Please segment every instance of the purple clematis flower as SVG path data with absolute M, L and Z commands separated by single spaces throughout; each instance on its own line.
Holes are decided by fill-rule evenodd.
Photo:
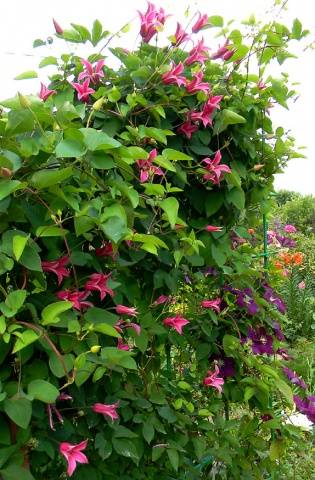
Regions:
M 307 389 L 307 386 L 305 382 L 302 378 L 297 375 L 295 371 L 293 371 L 287 367 L 283 367 L 283 371 L 292 384 L 294 384 L 300 387 L 305 390 Z
M 265 292 L 263 296 L 266 301 L 273 305 L 275 305 L 279 312 L 283 314 L 286 312 L 286 306 L 280 297 L 276 295 L 274 291 L 268 284 L 264 284 L 263 286 L 265 290 Z
M 278 234 L 275 237 L 278 242 L 279 242 L 282 247 L 293 248 L 296 246 L 296 241 L 288 237 L 282 236 Z
M 248 330 L 248 334 L 247 339 L 250 339 L 252 343 L 251 344 L 252 351 L 255 355 L 259 355 L 264 354 L 271 355 L 274 353 L 273 348 L 273 339 L 271 335 L 268 335 L 264 327 L 256 327 L 256 329 L 250 327 Z
M 293 398 L 296 406 L 299 411 L 307 416 L 307 417 L 311 422 L 315 423 L 315 395 L 311 395 L 309 396 L 305 399 L 300 398 L 298 395 L 294 395 Z
M 275 321 L 272 324 L 276 338 L 280 341 L 285 341 L 285 337 L 281 329 L 281 327 L 279 323 Z
M 216 361 L 217 364 L 219 368 L 219 375 L 224 378 L 231 377 L 235 376 L 236 372 L 236 366 L 235 361 L 232 357 L 228 357 L 219 355 L 215 356 L 214 356 L 209 360 Z
M 253 297 L 253 293 L 251 289 L 250 288 L 246 288 L 238 291 L 237 294 L 236 302 L 239 307 L 244 308 L 246 309 L 248 314 L 251 315 L 255 315 L 259 310 L 257 303 L 254 301 Z

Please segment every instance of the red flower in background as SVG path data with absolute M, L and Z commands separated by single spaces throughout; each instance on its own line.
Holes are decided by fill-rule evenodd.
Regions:
M 64 256 L 54 261 L 42 261 L 41 264 L 43 271 L 53 273 L 57 275 L 58 281 L 58 286 L 60 285 L 63 280 L 63 278 L 69 277 L 70 273 L 70 272 L 66 267 L 65 269 L 66 266 L 69 262 L 69 258 L 68 256 Z
M 89 292 L 93 291 L 97 291 L 100 292 L 100 297 L 102 301 L 108 293 L 111 297 L 115 296 L 113 291 L 107 284 L 108 281 L 111 277 L 111 273 L 110 273 L 106 275 L 105 274 L 93 273 L 89 278 L 85 285 L 85 290 Z

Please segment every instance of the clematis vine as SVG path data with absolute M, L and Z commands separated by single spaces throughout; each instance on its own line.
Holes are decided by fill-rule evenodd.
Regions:
M 170 70 L 162 74 L 162 82 L 167 85 L 175 84 L 179 87 L 183 85 L 186 85 L 186 78 L 180 75 L 184 72 L 184 66 L 182 62 L 181 62 L 176 65 L 173 61 Z
M 157 166 L 153 164 L 154 159 L 157 157 L 158 153 L 156 149 L 152 149 L 154 150 L 151 150 L 147 159 L 139 159 L 136 163 L 140 171 L 140 182 L 142 183 L 147 182 L 150 177 L 151 179 L 156 175 L 160 176 L 164 176 L 164 173 L 162 169 Z
M 78 80 L 88 79 L 90 81 L 95 84 L 97 84 L 100 80 L 100 79 L 104 77 L 104 73 L 103 69 L 104 65 L 104 60 L 102 59 L 100 60 L 96 63 L 95 67 L 88 61 L 84 59 L 81 59 L 81 63 L 83 64 L 85 68 L 78 76 Z
M 117 408 L 119 407 L 119 401 L 113 404 L 109 404 L 95 403 L 92 408 L 92 410 L 96 413 L 102 414 L 104 416 L 110 417 L 112 421 L 116 420 L 120 417 L 119 416 L 117 412 Z
M 148 7 L 145 13 L 138 12 L 140 19 L 141 25 L 140 30 L 140 34 L 142 38 L 145 43 L 149 43 L 155 34 L 161 29 L 164 24 L 166 19 L 170 15 L 165 15 L 165 12 L 163 8 L 160 8 L 158 11 L 153 3 L 148 2 Z
M 69 262 L 69 256 L 65 256 L 53 261 L 42 261 L 41 264 L 43 272 L 46 272 L 53 273 L 57 276 L 58 282 L 58 286 L 62 283 L 63 279 L 64 278 L 69 277 L 70 273 L 70 272 L 66 267 L 66 266 Z
M 89 96 L 94 93 L 96 92 L 93 88 L 89 87 L 90 80 L 87 78 L 82 84 L 73 82 L 70 83 L 77 92 L 78 98 L 78 100 L 85 102 L 89 102 Z
M 201 303 L 202 308 L 211 309 L 217 312 L 218 313 L 220 313 L 221 308 L 220 307 L 222 300 L 221 298 L 215 298 L 217 299 L 209 300 L 203 300 Z
M 203 383 L 205 386 L 210 387 L 217 389 L 220 394 L 223 390 L 222 386 L 224 385 L 224 379 L 218 375 L 221 373 L 217 364 L 215 364 L 215 371 L 213 372 L 209 370 L 206 377 L 204 378 Z
M 107 294 L 113 297 L 114 293 L 112 289 L 108 287 L 107 283 L 111 277 L 111 273 L 107 274 L 105 274 L 93 273 L 89 278 L 85 285 L 85 289 L 87 292 L 98 291 L 100 294 L 100 299 L 103 301 Z
M 46 87 L 41 81 L 41 86 L 40 91 L 38 95 L 39 98 L 45 102 L 50 96 L 55 94 L 58 92 L 55 90 L 51 90 Z
M 88 459 L 84 453 L 82 453 L 82 450 L 85 450 L 87 446 L 88 440 L 84 440 L 78 444 L 71 444 L 67 442 L 62 442 L 59 447 L 60 453 L 64 456 L 67 461 L 68 465 L 67 470 L 67 474 L 71 477 L 77 467 L 77 463 L 83 464 L 87 464 L 89 463 Z
M 191 65 L 194 63 L 198 62 L 203 65 L 205 61 L 208 57 L 208 53 L 207 52 L 210 48 L 204 45 L 204 39 L 201 39 L 193 48 L 189 53 L 189 55 L 185 61 L 186 66 L 187 65 Z
M 178 46 L 185 41 L 189 40 L 190 38 L 189 34 L 185 32 L 185 31 L 182 26 L 178 23 L 177 22 L 177 26 L 176 31 L 174 36 L 175 38 L 175 42 L 172 42 L 173 45 Z
M 174 329 L 181 335 L 183 334 L 183 331 L 182 330 L 184 326 L 190 323 L 189 321 L 180 315 L 178 314 L 177 314 L 173 317 L 168 317 L 163 320 L 163 323 L 164 325 Z
M 81 292 L 77 290 L 73 291 L 72 291 L 68 289 L 66 290 L 57 292 L 56 296 L 61 300 L 63 300 L 71 302 L 73 306 L 73 308 L 79 311 L 85 310 L 88 308 L 93 307 L 93 303 L 86 301 L 86 298 L 90 295 L 90 291 L 81 291 Z
M 203 106 L 203 110 L 199 112 L 195 111 L 191 113 L 190 118 L 194 121 L 201 121 L 204 127 L 211 126 L 213 122 L 212 118 L 214 113 L 217 109 L 220 109 L 220 101 L 222 100 L 223 96 L 211 96 Z
M 224 173 L 231 173 L 231 169 L 225 164 L 220 164 L 222 158 L 220 150 L 218 150 L 215 155 L 213 159 L 208 157 L 203 160 L 202 161 L 204 168 L 208 171 L 203 176 L 204 180 L 210 181 L 214 184 L 219 185 Z
M 191 81 L 187 81 L 186 86 L 186 91 L 190 94 L 194 94 L 200 92 L 198 91 L 202 91 L 207 94 L 210 90 L 210 85 L 206 82 L 202 82 L 203 77 L 204 75 L 202 71 L 198 71 L 194 76 L 193 74 L 193 78 Z
M 203 16 L 199 11 L 198 14 L 198 18 L 197 20 L 192 27 L 192 33 L 198 33 L 204 27 L 208 24 L 208 16 L 207 14 L 203 14 Z

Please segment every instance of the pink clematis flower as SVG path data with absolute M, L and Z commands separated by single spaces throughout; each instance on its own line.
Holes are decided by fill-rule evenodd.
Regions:
M 104 274 L 95 273 L 91 275 L 88 281 L 86 282 L 85 286 L 85 290 L 89 292 L 94 291 L 99 291 L 101 300 L 103 300 L 106 296 L 106 294 L 109 294 L 112 298 L 114 295 L 114 293 L 112 289 L 107 286 L 107 282 L 111 277 L 111 273 L 110 273 L 106 275 Z
M 198 14 L 198 19 L 192 27 L 192 33 L 198 33 L 202 28 L 208 24 L 208 15 L 204 14 L 203 16 L 199 11 Z
M 208 92 L 209 94 L 210 88 L 209 83 L 205 82 L 202 82 L 203 77 L 204 75 L 202 71 L 198 71 L 194 76 L 193 74 L 193 80 L 187 82 L 186 85 L 186 91 L 191 94 L 194 94 L 200 91 L 202 91 L 207 94 Z
M 88 458 L 82 452 L 87 446 L 88 440 L 84 440 L 78 444 L 71 444 L 67 442 L 62 442 L 59 447 L 60 452 L 66 459 L 68 463 L 67 474 L 71 477 L 77 467 L 76 463 L 88 464 Z
M 182 124 L 177 130 L 177 132 L 183 134 L 188 138 L 190 139 L 193 133 L 197 131 L 198 130 L 198 126 L 194 124 L 189 120 L 188 120 Z
M 218 313 L 220 313 L 221 298 L 215 298 L 217 299 L 209 300 L 204 300 L 201 302 L 201 306 L 204 308 L 208 308 L 213 310 L 217 312 Z
M 203 383 L 206 386 L 212 387 L 216 389 L 221 393 L 222 393 L 223 389 L 222 390 L 222 385 L 224 385 L 224 379 L 218 376 L 220 372 L 218 365 L 216 363 L 215 367 L 215 371 L 213 372 L 209 370 L 207 373 L 207 377 L 204 378 Z
M 303 281 L 302 281 L 298 284 L 298 288 L 301 290 L 305 289 L 306 285 L 307 284 Z
M 196 62 L 203 64 L 208 57 L 207 51 L 210 49 L 204 45 L 204 39 L 202 38 L 197 44 L 189 53 L 189 55 L 185 61 L 185 65 L 190 65 Z
M 172 300 L 172 298 L 171 296 L 161 295 L 153 302 L 153 305 L 160 305 L 168 302 Z
M 130 348 L 128 344 L 124 344 L 122 339 L 120 338 L 118 338 L 117 347 L 117 349 L 127 351 L 131 350 L 130 349 Z
M 62 35 L 63 34 L 63 30 L 62 28 L 59 24 L 55 19 L 53 19 L 53 23 L 55 30 L 56 34 Z
M 183 317 L 178 314 L 177 314 L 173 317 L 168 317 L 163 320 L 163 324 L 171 328 L 173 328 L 181 335 L 183 334 L 182 330 L 184 326 L 190 323 L 190 322 Z
M 142 183 L 146 182 L 149 178 L 153 178 L 155 176 L 153 175 L 163 176 L 164 174 L 163 170 L 157 166 L 153 165 L 154 160 L 158 154 L 157 150 L 153 149 L 149 154 L 149 157 L 145 160 L 146 159 L 141 159 L 137 160 L 136 164 L 140 170 L 140 182 Z
M 222 158 L 220 150 L 218 150 L 215 155 L 214 159 L 206 158 L 201 162 L 205 164 L 205 168 L 208 172 L 203 175 L 204 180 L 209 180 L 214 184 L 219 184 L 221 179 L 222 179 L 223 173 L 231 173 L 231 169 L 225 164 L 220 164 L 221 158 Z
M 141 329 L 140 325 L 137 324 L 132 322 L 128 322 L 121 319 L 114 325 L 114 327 L 118 333 L 123 333 L 123 329 L 128 328 L 130 328 L 134 330 L 138 336 L 141 334 Z
M 262 81 L 264 80 L 260 79 L 257 84 L 257 88 L 260 90 L 263 90 L 267 88 L 267 85 Z
M 117 314 L 121 315 L 125 315 L 134 317 L 138 315 L 138 311 L 137 311 L 136 307 L 129 307 L 119 304 L 121 305 L 117 305 L 115 309 Z
M 224 44 L 225 45 L 220 46 L 216 52 L 211 55 L 211 59 L 215 60 L 216 59 L 221 59 L 225 61 L 229 60 L 233 55 L 235 51 L 235 49 L 232 49 L 228 48 L 230 44 L 228 38 Z
M 297 231 L 295 226 L 290 224 L 288 224 L 284 226 L 284 232 L 289 233 L 295 233 Z
M 58 286 L 60 285 L 63 280 L 63 278 L 69 277 L 70 273 L 70 271 L 66 268 L 65 267 L 69 262 L 69 258 L 68 256 L 64 256 L 54 261 L 42 261 L 41 264 L 43 271 L 53 273 L 58 276 L 57 277 L 58 281 Z
M 162 8 L 158 11 L 153 3 L 148 2 L 148 6 L 147 10 L 144 14 L 138 11 L 140 18 L 141 25 L 140 30 L 140 34 L 142 38 L 145 43 L 149 43 L 152 38 L 164 24 L 166 19 L 170 15 L 165 15 L 164 9 Z
M 113 246 L 111 242 L 104 242 L 102 246 L 98 248 L 95 248 L 95 252 L 96 256 L 101 257 L 112 257 L 114 260 L 115 254 L 113 250 Z
M 212 125 L 213 121 L 212 117 L 216 109 L 220 109 L 220 101 L 222 100 L 223 96 L 211 96 L 204 105 L 202 111 L 200 112 L 192 112 L 190 116 L 193 121 L 201 121 L 204 127 L 208 125 Z
M 178 46 L 186 40 L 189 40 L 190 36 L 185 31 L 179 23 L 177 23 L 177 26 L 175 34 L 175 42 L 172 42 L 172 44 Z
M 180 75 L 183 71 L 184 70 L 184 66 L 181 61 L 177 66 L 173 61 L 172 64 L 171 69 L 163 74 L 161 78 L 164 84 L 177 84 L 179 87 L 186 84 L 186 79 L 185 77 Z
M 61 300 L 69 301 L 72 302 L 74 310 L 75 309 L 81 311 L 93 306 L 93 303 L 84 300 L 89 296 L 90 292 L 86 291 L 71 291 L 68 289 L 66 290 L 57 292 L 56 296 Z
M 105 63 L 103 59 L 99 60 L 96 64 L 95 68 L 93 68 L 93 65 L 88 61 L 84 59 L 81 59 L 81 63 L 85 66 L 85 70 L 84 70 L 79 74 L 78 79 L 80 81 L 86 78 L 90 80 L 93 83 L 98 83 L 100 79 L 104 77 L 104 73 L 103 68 Z
M 40 91 L 38 95 L 38 97 L 44 101 L 44 102 L 52 95 L 57 93 L 56 90 L 52 90 L 48 89 L 41 81 L 41 86 Z
M 109 404 L 95 403 L 92 408 L 92 409 L 95 413 L 99 413 L 105 416 L 106 416 L 110 417 L 112 421 L 113 421 L 119 418 L 119 416 L 117 412 L 117 408 L 119 407 L 119 402 L 117 402 L 113 404 Z
M 205 228 L 206 231 L 211 232 L 221 232 L 223 228 L 224 227 L 215 226 L 211 225 L 207 225 Z
M 78 100 L 82 100 L 84 102 L 88 102 L 90 94 L 96 93 L 95 92 L 95 90 L 89 86 L 90 81 L 88 77 L 83 83 L 83 84 L 72 82 L 70 83 L 77 92 L 78 96 Z

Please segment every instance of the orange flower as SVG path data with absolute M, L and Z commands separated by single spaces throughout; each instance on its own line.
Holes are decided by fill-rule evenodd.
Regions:
M 294 263 L 296 265 L 301 265 L 303 261 L 303 253 L 301 252 L 297 252 L 292 255 L 293 264 Z
M 253 235 L 255 233 L 255 229 L 251 228 L 250 228 L 247 230 L 248 234 Z

